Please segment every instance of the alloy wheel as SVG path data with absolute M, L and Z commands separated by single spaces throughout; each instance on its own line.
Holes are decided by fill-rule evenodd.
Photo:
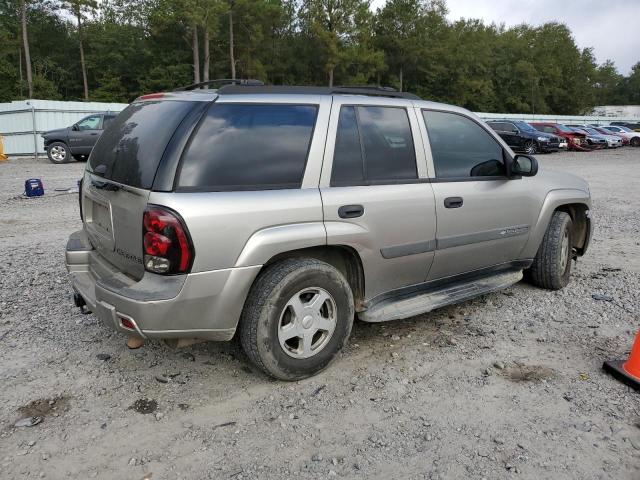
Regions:
M 304 289 L 292 296 L 286 304 L 280 316 L 278 327 L 278 338 L 280 345 L 285 353 L 293 358 L 300 359 L 312 357 L 322 350 L 328 343 L 336 329 L 337 317 L 336 303 L 331 294 L 322 288 L 314 287 Z
M 61 146 L 57 145 L 51 147 L 50 152 L 51 157 L 56 161 L 60 162 L 65 160 L 66 158 L 67 153 L 65 148 Z
M 525 144 L 525 152 L 528 154 L 532 154 L 536 153 L 536 146 L 534 142 L 532 141 L 530 141 Z

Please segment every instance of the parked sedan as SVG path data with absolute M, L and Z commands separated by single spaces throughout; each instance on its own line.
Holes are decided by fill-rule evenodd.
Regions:
M 620 139 L 623 147 L 624 146 L 629 145 L 629 139 L 622 135 L 603 128 L 597 125 L 590 125 L 590 127 L 602 134 L 607 135 L 613 135 Z
M 570 127 L 580 129 L 578 130 L 583 131 L 588 134 L 587 140 L 592 142 L 593 144 L 600 145 L 602 144 L 602 140 L 604 140 L 604 148 L 617 148 L 623 145 L 622 139 L 619 135 L 614 135 L 610 132 L 603 132 L 596 128 L 588 125 L 567 125 Z
M 633 131 L 633 130 L 625 126 L 618 126 L 610 125 L 601 127 L 601 129 L 617 134 L 627 139 L 630 144 L 635 147 L 640 147 L 640 132 Z
M 624 126 L 632 130 L 633 131 L 640 132 L 640 123 L 638 122 L 619 122 L 615 121 L 610 123 L 612 124 L 610 125 L 617 126 Z
M 586 138 L 586 134 L 576 132 L 565 125 L 551 122 L 529 122 L 532 127 L 541 132 L 552 134 L 566 140 L 569 150 L 580 151 L 590 151 L 591 149 L 588 144 Z
M 514 150 L 524 151 L 528 154 L 533 154 L 539 152 L 546 153 L 559 151 L 561 138 L 551 134 L 540 132 L 524 121 L 500 120 L 491 120 L 486 122 L 493 130 L 497 132 L 504 141 Z
M 41 134 L 49 160 L 53 163 L 68 163 L 73 157 L 77 160 L 86 160 L 98 139 L 104 130 L 112 120 L 116 117 L 116 113 L 106 112 L 87 116 L 71 126 L 65 128 L 48 131 Z

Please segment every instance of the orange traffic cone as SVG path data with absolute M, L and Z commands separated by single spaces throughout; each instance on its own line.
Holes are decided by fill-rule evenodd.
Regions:
M 624 383 L 638 391 L 640 391 L 640 330 L 635 339 L 631 352 L 627 361 L 613 360 L 604 362 L 603 369 L 620 381 Z

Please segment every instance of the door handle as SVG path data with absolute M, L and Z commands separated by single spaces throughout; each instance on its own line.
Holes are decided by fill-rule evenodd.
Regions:
M 444 199 L 444 204 L 445 208 L 459 208 L 463 206 L 463 198 L 461 197 L 449 197 Z
M 338 214 L 340 218 L 354 218 L 362 216 L 364 213 L 364 207 L 361 205 L 347 205 L 341 206 L 338 210 Z

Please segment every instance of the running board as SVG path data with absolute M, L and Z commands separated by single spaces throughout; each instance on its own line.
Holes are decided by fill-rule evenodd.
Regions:
M 381 322 L 408 318 L 431 311 L 437 308 L 461 302 L 482 295 L 504 289 L 520 281 L 523 277 L 522 270 L 499 273 L 485 277 L 454 284 L 450 283 L 442 287 L 386 299 L 375 304 L 366 310 L 358 314 L 360 319 L 367 322 Z

